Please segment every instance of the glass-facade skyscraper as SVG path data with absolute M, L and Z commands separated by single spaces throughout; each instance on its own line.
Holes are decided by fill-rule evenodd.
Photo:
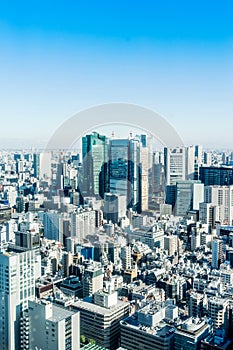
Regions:
M 233 168 L 231 167 L 200 167 L 200 179 L 202 183 L 206 186 L 228 186 L 233 185 Z
M 140 140 L 136 138 L 132 139 L 114 139 L 110 141 L 109 163 L 110 187 L 110 192 L 126 196 L 127 200 L 127 207 L 135 210 L 139 212 L 141 211 L 141 177 L 140 154 Z
M 93 133 L 82 138 L 82 146 L 83 168 L 83 174 L 86 174 L 83 178 L 81 190 L 83 196 L 100 196 L 103 198 L 105 192 L 108 192 L 108 168 L 107 164 L 108 160 L 108 147 L 109 141 L 107 137 L 101 135 L 94 131 Z
M 104 193 L 110 193 L 125 196 L 127 207 L 139 212 L 148 208 L 148 149 L 146 146 L 146 135 L 133 137 L 126 139 L 114 139 L 110 140 L 105 136 L 101 135 L 94 131 L 93 133 L 82 138 L 83 173 L 82 187 L 80 188 L 82 196 L 99 196 L 104 199 Z

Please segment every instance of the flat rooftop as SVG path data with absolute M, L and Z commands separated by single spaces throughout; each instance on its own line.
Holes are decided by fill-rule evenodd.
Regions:
M 110 307 L 111 308 L 106 308 L 95 304 L 91 302 L 79 300 L 71 305 L 73 306 L 71 307 L 81 309 L 92 312 L 102 315 L 110 315 L 123 307 L 129 305 L 129 303 L 123 302 L 119 300 L 118 300 L 117 304 Z
M 166 338 L 164 337 L 168 337 L 171 335 L 175 332 L 175 328 L 169 325 L 163 321 L 159 322 L 155 327 L 151 327 L 144 325 L 139 324 L 138 319 L 135 317 L 137 316 L 131 316 L 121 321 L 121 324 L 125 326 L 127 326 L 133 329 L 150 334 L 154 336 L 161 337 Z
M 70 316 L 74 315 L 76 313 L 73 311 L 71 311 L 66 308 L 66 309 L 53 304 L 52 305 L 52 317 L 48 318 L 47 320 L 55 323 L 65 319 Z

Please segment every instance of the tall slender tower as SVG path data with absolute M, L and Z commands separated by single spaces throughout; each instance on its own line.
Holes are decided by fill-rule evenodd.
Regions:
M 223 241 L 219 239 L 214 239 L 212 242 L 212 267 L 217 269 L 219 268 L 221 263 L 224 261 L 223 246 Z
M 35 250 L 29 250 L 25 251 L 21 250 L 9 249 L 0 253 L 0 295 L 1 299 L 0 316 L 0 350 L 19 350 L 21 347 L 20 331 L 21 327 L 21 318 L 24 310 L 26 310 L 28 306 L 28 300 L 35 298 L 35 282 L 37 266 L 37 259 Z
M 150 159 L 150 155 L 149 148 L 147 145 L 147 136 L 145 135 L 141 135 L 140 157 L 140 162 L 141 172 L 140 177 L 141 175 L 141 210 L 144 211 L 148 209 L 149 199 L 149 179 Z
M 108 160 L 108 146 L 109 142 L 107 137 L 101 135 L 94 131 L 93 133 L 82 138 L 82 146 L 83 168 L 83 184 L 81 190 L 83 196 L 100 196 L 103 198 L 105 192 L 108 192 L 108 168 L 107 164 Z
M 41 155 L 38 153 L 34 153 L 33 156 L 33 162 L 34 176 L 35 178 L 39 178 L 40 176 L 40 167 Z
M 134 137 L 136 138 L 122 139 L 112 139 L 110 142 L 109 163 L 110 193 L 126 196 L 127 200 L 127 207 L 139 212 L 148 208 L 148 155 L 147 148 L 143 149 L 140 137 Z

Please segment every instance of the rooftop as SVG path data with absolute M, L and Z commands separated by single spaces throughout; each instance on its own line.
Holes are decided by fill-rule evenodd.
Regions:
M 165 338 L 170 336 L 171 335 L 175 332 L 175 328 L 169 325 L 163 321 L 159 322 L 155 327 L 151 327 L 143 325 L 140 324 L 136 316 L 133 316 L 129 317 L 120 322 L 122 325 L 127 326 L 136 330 L 150 334 L 154 336 L 161 337 Z
M 105 348 L 101 348 L 103 347 L 93 344 L 86 344 L 88 345 L 83 345 L 85 346 L 81 347 L 81 350 L 108 350 Z
M 177 330 L 178 334 L 179 332 L 186 333 L 194 335 L 197 335 L 203 331 L 208 324 L 208 323 L 207 319 L 201 318 L 203 319 L 196 318 L 192 318 L 192 317 L 188 319 L 180 326 L 178 326 Z
M 91 302 L 79 300 L 78 301 L 72 304 L 72 308 L 76 309 L 81 309 L 99 314 L 106 316 L 110 315 L 114 313 L 119 309 L 127 305 L 129 305 L 130 304 L 119 300 L 118 300 L 117 304 L 110 307 L 111 308 L 106 308 L 95 304 L 92 302 Z
M 54 322 L 58 322 L 64 319 L 75 314 L 76 313 L 67 309 L 68 308 L 63 308 L 53 304 L 52 306 L 52 310 L 53 314 L 51 318 L 48 319 L 49 321 Z

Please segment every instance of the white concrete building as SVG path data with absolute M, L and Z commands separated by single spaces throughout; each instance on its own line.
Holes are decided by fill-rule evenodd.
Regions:
M 228 312 L 229 300 L 218 297 L 213 296 L 208 299 L 208 316 L 212 319 L 213 323 L 213 326 L 214 330 L 223 327 L 226 331 L 228 327 Z
M 71 214 L 71 237 L 75 239 L 76 243 L 81 243 L 82 241 L 87 235 L 95 233 L 95 224 L 96 214 L 94 210 L 90 210 L 78 209 L 77 212 Z
M 232 225 L 233 223 L 233 186 L 206 186 L 205 189 L 205 198 L 204 202 L 206 203 L 210 203 L 214 206 L 218 207 L 219 209 L 216 213 L 216 220 L 223 224 Z
M 23 311 L 27 309 L 28 305 L 28 300 L 35 298 L 35 279 L 40 261 L 33 250 L 25 251 L 19 251 L 10 250 L 0 253 L 0 293 L 1 297 L 0 316 L 0 350 L 20 350 L 20 342 L 21 318 Z
M 186 160 L 185 148 L 179 147 L 175 147 L 177 148 L 165 148 L 164 151 L 165 172 L 166 182 L 167 185 L 175 185 L 178 180 L 185 180 L 186 168 L 185 160 Z
M 27 325 L 28 335 L 28 347 L 26 341 L 27 337 L 25 337 L 24 350 L 30 349 L 53 350 L 80 350 L 80 318 L 79 312 L 71 311 L 45 300 L 29 301 L 28 310 L 24 317 L 25 325 Z

